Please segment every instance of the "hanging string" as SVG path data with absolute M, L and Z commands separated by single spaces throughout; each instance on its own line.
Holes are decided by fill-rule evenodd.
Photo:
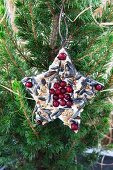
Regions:
M 63 47 L 66 43 L 66 41 L 68 37 L 68 27 L 65 16 L 64 9 L 64 5 L 62 2 L 62 5 L 59 18 L 59 35 L 61 39 L 61 44 Z M 61 25 L 62 21 L 64 21 L 66 28 L 65 39 L 63 36 L 61 32 Z

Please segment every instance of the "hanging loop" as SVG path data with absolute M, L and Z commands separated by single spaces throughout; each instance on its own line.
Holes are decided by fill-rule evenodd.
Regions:
M 61 39 L 61 43 L 62 47 L 65 46 L 68 36 L 68 27 L 65 16 L 64 10 L 64 6 L 63 4 L 60 12 L 59 21 L 59 35 Z M 63 37 L 63 34 L 61 32 L 61 23 L 64 22 L 65 26 L 65 30 L 66 28 L 65 33 L 65 37 Z

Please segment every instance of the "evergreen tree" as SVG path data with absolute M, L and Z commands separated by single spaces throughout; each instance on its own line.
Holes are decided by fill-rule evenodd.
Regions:
M 35 75 L 40 72 L 47 70 L 61 47 L 61 40 L 58 33 L 59 16 L 62 3 L 60 0 L 15 0 L 16 11 L 15 16 L 16 32 L 10 23 L 10 21 L 6 16 L 2 21 L 0 27 L 0 76 L 1 80 L 0 89 L 0 137 L 0 166 L 5 165 L 12 169 L 24 170 L 42 170 L 46 169 L 55 170 L 65 169 L 66 170 L 83 169 L 82 162 L 81 165 L 77 165 L 75 159 L 82 155 L 86 148 L 97 147 L 109 129 L 109 115 L 112 109 L 112 105 L 107 101 L 107 97 L 111 95 L 109 92 L 99 92 L 95 99 L 85 107 L 82 113 L 82 118 L 80 130 L 77 134 L 73 133 L 68 127 L 64 126 L 60 120 L 58 119 L 44 126 L 35 126 L 32 120 L 32 115 L 35 102 L 28 98 L 32 98 L 25 90 L 20 80 L 25 76 Z M 75 66 L 83 75 L 87 75 L 92 77 L 98 81 L 105 84 L 105 89 L 111 87 L 112 70 L 113 34 L 112 26 L 105 26 L 103 27 L 101 23 L 111 22 L 113 10 L 112 4 L 107 3 L 100 6 L 100 0 L 93 0 L 91 4 L 87 1 L 64 0 L 64 10 L 69 31 L 68 40 L 68 51 L 72 58 Z M 7 11 L 2 0 L 0 3 L 0 16 L 4 15 Z M 90 157 L 87 156 L 85 161 L 90 162 L 96 160 L 95 154 Z M 66 27 L 64 23 L 62 23 L 61 28 L 62 34 L 65 34 Z M 73 22 L 77 15 L 86 8 L 89 8 Z M 95 17 L 101 14 L 100 18 L 95 19 Z

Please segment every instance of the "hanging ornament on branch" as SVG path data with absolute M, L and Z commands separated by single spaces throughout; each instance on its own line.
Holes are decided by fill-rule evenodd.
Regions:
M 44 124 L 54 120 L 57 118 L 61 119 L 64 123 L 64 125 L 66 125 L 70 127 L 74 132 L 77 132 L 80 126 L 80 122 L 81 112 L 83 111 L 83 107 L 84 107 L 88 100 L 92 99 L 95 95 L 96 92 L 101 90 L 103 89 L 103 85 L 98 82 L 87 77 L 82 76 L 74 67 L 70 58 L 65 48 L 62 48 L 59 52 L 52 64 L 50 66 L 48 71 L 39 75 L 32 77 L 25 77 L 22 81 L 25 86 L 30 93 L 33 97 L 36 102 L 35 113 L 35 123 L 40 124 L 44 125 Z
M 84 107 L 88 100 L 90 100 L 94 97 L 96 92 L 102 90 L 104 86 L 100 83 L 96 81 L 82 75 L 76 70 L 71 60 L 69 55 L 66 50 L 64 46 L 66 39 L 67 38 L 63 39 L 63 37 L 60 31 L 60 26 L 61 18 L 65 16 L 61 14 L 64 12 L 62 7 L 59 19 L 59 34 L 61 38 L 62 46 L 58 54 L 51 65 L 49 67 L 48 71 L 33 77 L 25 77 L 22 81 L 26 88 L 30 93 L 36 102 L 36 105 L 34 111 L 35 118 L 35 122 L 39 125 L 43 125 L 49 122 L 53 121 L 57 118 L 58 118 L 63 121 L 64 125 L 66 125 L 70 127 L 74 132 L 78 132 L 78 131 L 80 127 L 81 111 L 82 113 Z M 66 32 L 67 30 L 67 24 L 66 26 Z M 64 22 L 66 23 L 65 19 Z

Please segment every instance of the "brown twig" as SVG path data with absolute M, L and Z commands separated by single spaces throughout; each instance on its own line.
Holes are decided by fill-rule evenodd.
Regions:
M 14 38 L 12 38 L 10 33 L 7 27 L 7 25 L 5 21 L 4 23 L 4 27 L 6 31 L 6 32 L 8 35 L 12 43 L 17 50 L 25 61 L 28 62 L 29 62 L 27 58 L 28 57 L 24 55 L 21 51 L 16 43 L 17 42 L 12 39 Z
M 33 11 L 33 7 L 31 6 L 33 6 L 31 2 L 29 4 L 29 10 L 31 18 L 32 30 L 34 38 L 34 39 L 37 45 L 37 33 L 35 29 L 37 29 L 35 27 L 34 20 Z
M 59 19 L 59 15 L 54 15 L 52 18 L 52 28 L 50 36 L 50 46 L 53 50 L 55 48 L 57 40 L 58 34 L 58 25 Z
M 49 1 L 47 1 L 46 4 L 48 8 L 53 16 L 55 15 L 55 12 L 54 7 L 53 9 Z
M 113 72 L 110 78 L 108 83 L 110 87 L 113 86 Z

